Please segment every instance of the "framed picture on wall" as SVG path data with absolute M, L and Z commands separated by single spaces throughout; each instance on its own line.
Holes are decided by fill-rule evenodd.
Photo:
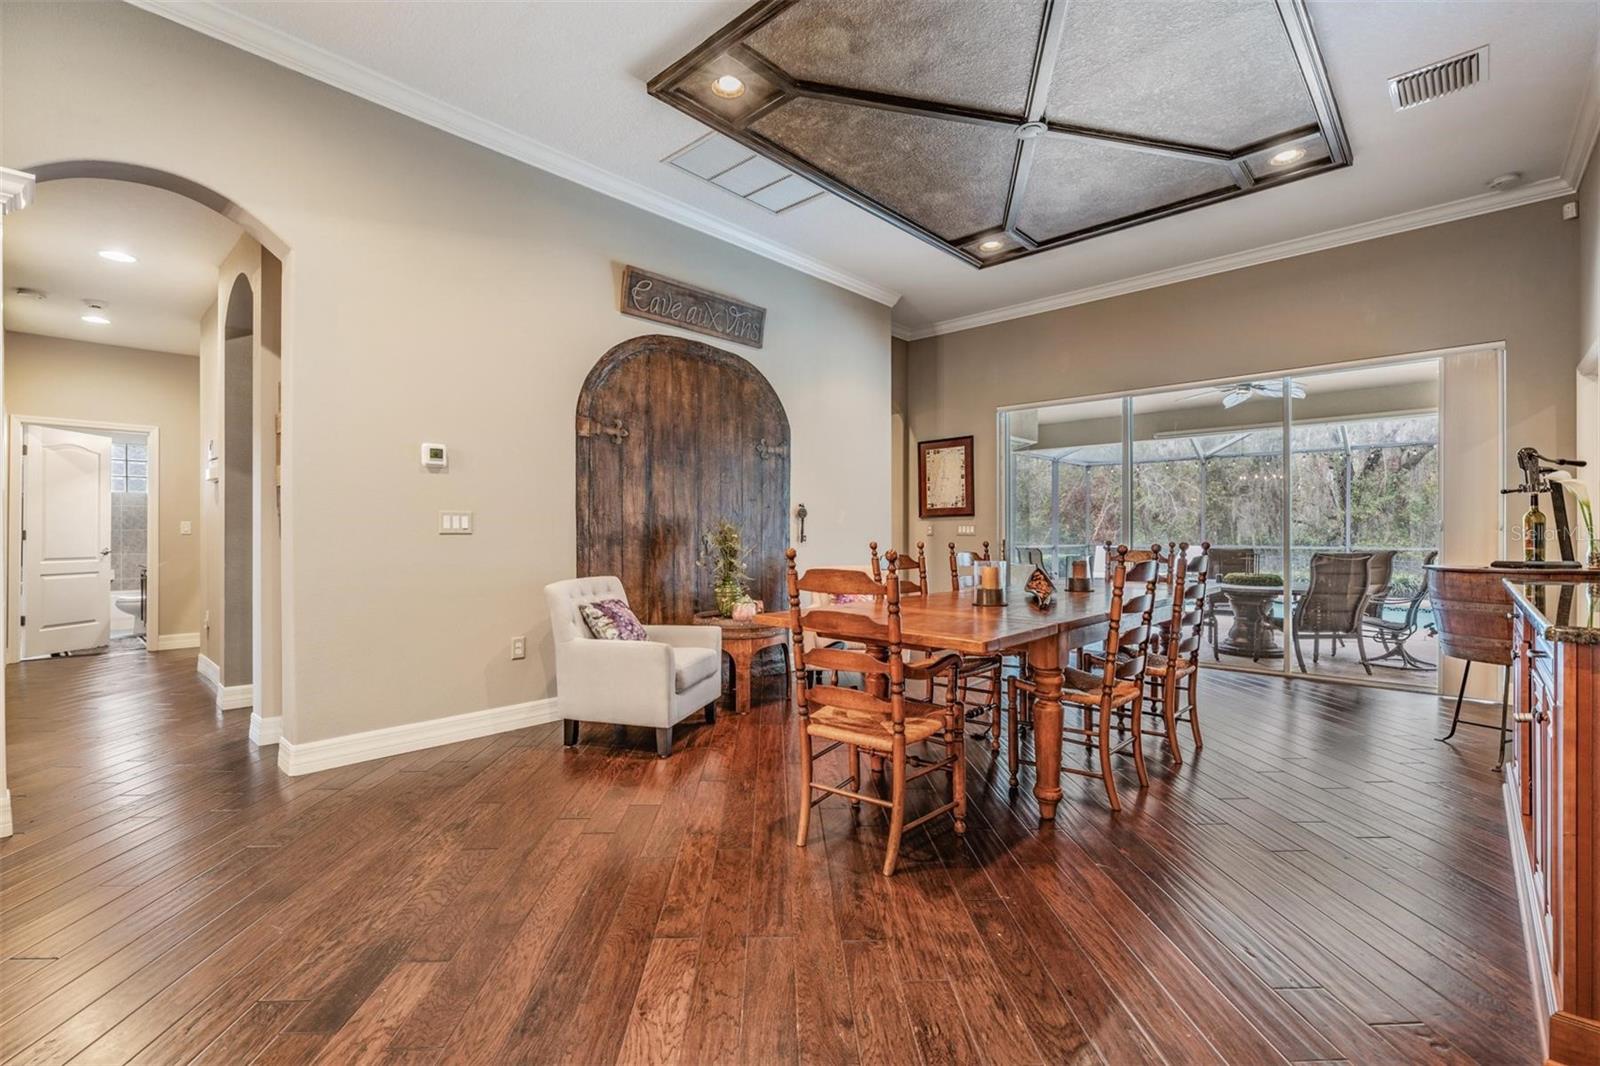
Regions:
M 919 482 L 919 515 L 923 518 L 969 516 L 975 515 L 973 464 L 973 437 L 969 436 L 919 442 L 918 478 Z

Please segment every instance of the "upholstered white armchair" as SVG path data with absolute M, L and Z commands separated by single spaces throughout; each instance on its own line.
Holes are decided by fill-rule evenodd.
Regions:
M 704 707 L 707 722 L 714 722 L 715 704 L 721 693 L 721 630 L 714 626 L 646 625 L 647 641 L 594 639 L 579 611 L 579 604 L 608 599 L 628 599 L 619 579 L 610 575 L 557 581 L 545 587 L 556 652 L 557 696 L 563 718 L 565 745 L 576 745 L 579 722 L 597 722 L 654 728 L 660 758 L 671 753 L 673 726 Z

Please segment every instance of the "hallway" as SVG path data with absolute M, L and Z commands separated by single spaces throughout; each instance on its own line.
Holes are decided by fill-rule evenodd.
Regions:
M 755 714 L 688 723 L 671 760 L 654 759 L 646 732 L 585 728 L 581 748 L 564 752 L 554 724 L 293 779 L 246 742 L 248 711 L 215 712 L 189 652 L 30 662 L 7 673 L 17 836 L 0 844 L 0 1063 L 375 1062 L 1109 1062 L 1535 1062 L 1537 1046 L 1488 732 L 1449 748 L 1431 740 L 1439 720 L 1413 695 L 1206 674 L 1207 749 L 1176 771 L 1152 744 L 1152 787 L 1108 819 L 1094 782 L 1069 779 L 1057 831 L 1035 835 L 1029 795 L 1010 805 L 984 748 L 970 744 L 975 814 L 964 845 L 942 829 L 910 839 L 900 876 L 880 879 L 881 825 L 826 803 L 807 849 L 793 848 L 794 730 L 774 677 L 762 679 Z

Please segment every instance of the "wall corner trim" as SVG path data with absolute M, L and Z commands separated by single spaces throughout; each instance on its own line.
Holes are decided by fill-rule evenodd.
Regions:
M 565 179 L 890 307 L 900 300 L 899 293 L 746 230 L 704 211 L 470 112 L 238 12 L 214 0 L 173 3 L 162 0 L 129 0 L 133 5 L 205 35 L 477 145 Z
M 196 633 L 175 633 L 173 634 L 163 634 L 156 637 L 152 650 L 160 651 L 179 650 L 200 647 L 200 635 Z
M 560 717 L 556 698 L 538 700 L 486 709 L 452 716 L 297 744 L 279 738 L 278 768 L 291 777 L 552 722 Z
M 0 789 L 0 838 L 8 837 L 13 834 L 13 822 L 11 800 L 9 789 Z
M 279 744 L 281 736 L 281 716 L 262 717 L 258 709 L 251 713 L 249 729 L 249 738 L 253 745 L 261 747 Z
M 233 710 L 247 708 L 253 706 L 253 684 L 248 684 L 230 686 L 221 686 L 216 689 L 216 709 L 221 710 Z

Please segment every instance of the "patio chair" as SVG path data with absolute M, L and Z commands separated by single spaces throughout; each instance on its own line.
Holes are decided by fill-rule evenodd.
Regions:
M 1335 638 L 1352 637 L 1356 640 L 1361 664 L 1368 675 L 1372 673 L 1366 653 L 1363 631 L 1363 616 L 1368 602 L 1372 554 L 1368 553 L 1317 553 L 1311 556 L 1309 586 L 1295 604 L 1293 632 L 1296 659 L 1302 672 L 1307 672 L 1301 642 L 1304 636 L 1313 640 L 1313 663 L 1319 661 L 1320 640 L 1324 637 L 1330 638 L 1330 656 L 1336 654 Z
M 1222 577 L 1229 573 L 1254 573 L 1257 569 L 1257 554 L 1254 548 L 1214 548 L 1210 549 L 1208 572 L 1212 575 L 1212 585 L 1219 585 Z M 1226 595 L 1217 587 L 1207 593 L 1204 618 L 1204 625 L 1212 645 L 1214 661 L 1220 662 L 1218 614 L 1232 615 L 1232 607 Z
M 1406 642 L 1420 630 L 1419 617 L 1422 602 L 1428 598 L 1430 572 L 1425 568 L 1437 558 L 1438 551 L 1430 551 L 1424 559 L 1422 577 L 1415 593 L 1408 598 L 1395 599 L 1387 596 L 1370 604 L 1364 622 L 1367 632 L 1375 638 L 1383 649 L 1382 653 L 1369 659 L 1372 664 L 1394 659 L 1400 659 L 1400 669 L 1431 670 L 1437 665 L 1417 658 L 1406 649 Z M 1390 619 L 1385 616 L 1385 607 L 1404 606 L 1404 615 L 1399 619 Z

